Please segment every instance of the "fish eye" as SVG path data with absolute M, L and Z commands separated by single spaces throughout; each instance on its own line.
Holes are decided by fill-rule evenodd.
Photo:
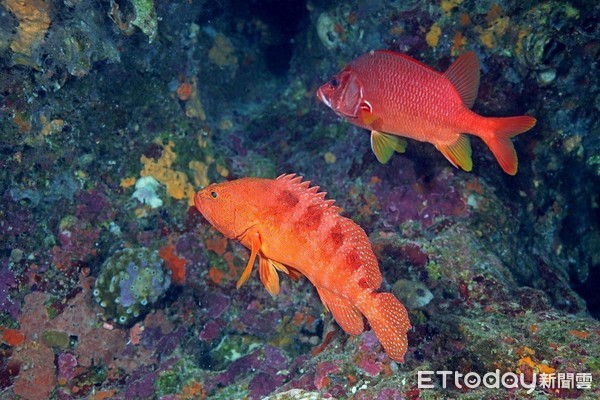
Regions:
M 330 80 L 330 84 L 335 88 L 337 88 L 339 86 L 340 82 L 338 78 L 336 77 L 334 77 Z
M 210 194 L 212 198 L 216 199 L 218 196 L 218 195 L 216 191 L 211 191 Z

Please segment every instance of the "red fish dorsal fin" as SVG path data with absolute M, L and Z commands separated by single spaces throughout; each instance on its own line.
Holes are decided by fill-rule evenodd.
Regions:
M 440 74 L 440 72 L 427 65 L 416 59 L 403 53 L 399 53 L 394 51 L 388 50 L 376 50 L 371 53 L 374 54 L 378 54 L 376 53 L 387 55 L 394 57 L 398 57 L 404 59 L 410 63 L 413 63 L 418 65 L 426 69 L 434 72 L 438 74 Z
M 467 52 L 459 57 L 446 71 L 444 75 L 454 86 L 458 92 L 465 106 L 471 108 L 473 105 L 477 96 L 480 79 L 479 61 L 477 55 L 473 52 Z
M 275 180 L 282 182 L 286 188 L 295 193 L 302 193 L 309 196 L 311 203 L 316 205 L 321 204 L 329 211 L 339 213 L 339 208 L 334 205 L 334 199 L 325 200 L 326 192 L 319 192 L 319 186 L 314 186 L 310 187 L 310 181 L 302 181 L 302 177 L 295 174 L 282 174 Z

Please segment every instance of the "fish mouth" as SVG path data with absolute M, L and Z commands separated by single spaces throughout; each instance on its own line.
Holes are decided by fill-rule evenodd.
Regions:
M 330 108 L 332 108 L 330 100 L 327 98 L 323 92 L 322 88 L 319 88 L 316 94 L 319 99 L 326 105 Z

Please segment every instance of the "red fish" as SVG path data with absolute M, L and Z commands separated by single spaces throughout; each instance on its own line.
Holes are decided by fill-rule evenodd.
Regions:
M 238 240 L 251 251 L 250 259 L 237 284 L 238 288 L 247 280 L 258 256 L 260 278 L 271 295 L 276 296 L 279 291 L 278 270 L 295 279 L 302 275 L 306 276 L 315 287 L 323 303 L 332 313 L 336 321 L 348 334 L 357 335 L 364 330 L 363 319 L 364 314 L 389 357 L 399 362 L 403 362 L 407 347 L 406 333 L 411 327 L 405 307 L 390 293 L 377 292 L 383 280 L 376 259 L 365 231 L 350 219 L 341 216 L 337 207 L 333 205 L 333 200 L 324 200 L 325 192 L 318 192 L 318 186 L 310 187 L 310 183 L 292 175 L 282 175 L 276 179 L 244 178 L 219 184 L 212 184 L 197 193 L 194 198 L 195 206 L 209 222 L 228 238 Z
M 403 137 L 431 143 L 455 166 L 468 171 L 472 170 L 471 148 L 468 134 L 480 137 L 491 150 L 503 170 L 512 176 L 517 172 L 517 156 L 510 138 L 533 128 L 537 119 L 527 116 L 497 118 L 480 116 L 470 110 L 476 98 L 480 79 L 478 57 L 472 52 L 464 53 L 443 74 L 406 55 L 390 51 L 378 50 L 363 55 L 353 61 L 318 89 L 317 97 L 338 114 L 357 126 L 371 130 L 371 146 L 379 161 L 383 163 L 387 162 L 395 151 L 404 152 L 406 143 Z

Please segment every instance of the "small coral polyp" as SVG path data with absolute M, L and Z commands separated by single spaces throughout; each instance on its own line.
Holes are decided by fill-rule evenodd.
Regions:
M 154 305 L 164 296 L 171 284 L 170 272 L 165 266 L 157 251 L 153 251 L 145 248 L 128 248 L 115 253 L 105 261 L 101 272 L 96 280 L 93 294 L 96 302 L 102 307 L 104 316 L 108 320 L 123 326 L 131 325 L 150 311 Z

